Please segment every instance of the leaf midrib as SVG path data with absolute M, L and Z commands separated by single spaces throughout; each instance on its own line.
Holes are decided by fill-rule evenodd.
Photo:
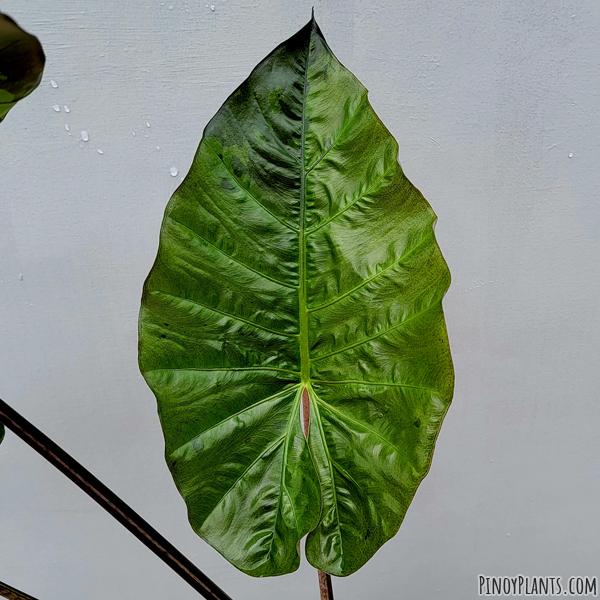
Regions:
M 299 241 L 300 249 L 300 270 L 299 309 L 300 325 L 299 338 L 301 362 L 301 381 L 302 387 L 308 389 L 314 393 L 310 384 L 310 366 L 311 362 L 308 341 L 308 311 L 306 265 L 306 242 L 307 236 L 305 224 L 306 202 L 306 181 L 308 173 L 306 169 L 305 158 L 306 120 L 306 105 L 308 82 L 308 70 L 312 37 L 311 29 L 307 51 L 307 55 L 304 73 L 304 81 L 302 115 L 301 148 L 301 194 L 300 198 L 301 206 Z M 327 458 L 326 461 L 329 472 L 334 501 L 334 507 L 337 524 L 337 532 L 341 551 L 343 542 L 341 532 L 341 526 L 335 481 L 332 462 L 317 404 L 309 400 L 311 408 L 315 413 L 317 424 Z
M 306 205 L 306 181 L 307 173 L 305 161 L 306 123 L 306 105 L 308 86 L 308 71 L 312 39 L 312 28 L 309 37 L 304 74 L 304 78 L 301 129 L 301 153 L 300 166 L 301 170 L 300 203 L 299 259 L 299 314 L 300 328 L 299 335 L 301 380 L 305 387 L 310 383 L 310 361 L 308 341 L 308 312 L 306 270 L 306 238 L 305 227 Z

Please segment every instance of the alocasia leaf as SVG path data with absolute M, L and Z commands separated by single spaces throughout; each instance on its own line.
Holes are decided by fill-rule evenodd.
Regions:
M 0 443 L 2 442 L 5 436 L 5 429 L 4 425 L 0 422 Z
M 0 122 L 17 102 L 32 92 L 40 83 L 45 62 L 45 57 L 39 40 L 23 30 L 8 16 L 0 13 Z
M 208 123 L 190 171 L 166 208 L 157 259 L 145 283 L 140 318 L 140 369 L 156 396 L 166 443 L 166 458 L 196 532 L 242 571 L 256 576 L 285 574 L 299 567 L 299 542 L 307 533 L 306 554 L 310 564 L 333 575 L 348 575 L 362 566 L 383 543 L 395 535 L 418 486 L 430 467 L 435 441 L 452 396 L 453 372 L 441 303 L 451 277 L 432 233 L 436 216 L 422 195 L 407 179 L 397 161 L 398 145 L 370 106 L 365 87 L 334 57 L 314 19 L 265 58 Z M 310 408 L 308 441 L 304 435 L 302 407 L 305 396 Z

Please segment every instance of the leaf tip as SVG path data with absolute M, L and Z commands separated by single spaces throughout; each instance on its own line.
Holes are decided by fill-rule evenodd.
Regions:
M 306 27 L 307 27 L 311 34 L 316 33 L 322 37 L 322 33 L 316 20 L 315 15 L 315 8 L 313 5 L 311 12 L 311 18 Z
M 315 16 L 315 7 L 313 6 L 311 10 L 311 18 L 309 22 L 309 25 L 313 31 L 319 31 L 320 33 L 320 29 Z

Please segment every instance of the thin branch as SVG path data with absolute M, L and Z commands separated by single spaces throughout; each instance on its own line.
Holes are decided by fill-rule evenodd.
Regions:
M 59 470 L 93 499 L 179 575 L 183 579 L 207 600 L 231 600 L 231 598 L 129 506 L 73 458 L 0 398 L 0 421 Z M 16 600 L 22 600 L 17 595 Z
M 8 585 L 4 583 L 0 582 L 0 596 L 1 596 L 10 600 L 35 600 L 37 599 Z

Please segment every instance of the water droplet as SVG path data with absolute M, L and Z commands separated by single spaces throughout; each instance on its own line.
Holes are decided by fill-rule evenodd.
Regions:
M 83 130 L 81 132 L 81 137 L 84 142 L 86 142 L 89 140 L 89 136 L 87 131 Z
M 56 112 L 60 112 L 60 106 L 58 105 L 54 105 L 53 108 Z
M 99 149 L 98 148 L 97 152 L 102 155 L 104 154 L 103 150 Z
M 51 80 L 51 82 L 50 82 L 52 87 L 54 88 L 58 88 L 58 84 L 55 82 L 57 81 Z
M 506 536 L 509 537 L 510 537 L 510 533 L 507 533 Z
M 65 124 L 65 129 L 68 133 L 70 130 L 70 128 L 68 124 Z
M 150 128 L 151 126 L 150 122 L 146 122 L 147 127 Z
M 211 5 L 211 11 L 215 12 L 213 11 L 215 11 L 215 6 L 213 5 Z
M 156 150 L 160 150 L 160 146 L 156 146 Z
M 18 277 L 19 277 L 19 280 L 23 281 L 24 277 L 22 273 L 20 273 Z
M 136 136 L 136 133 L 134 132 L 131 133 L 133 134 L 131 135 Z
M 66 105 L 64 105 L 64 109 L 66 113 L 70 113 L 70 108 Z
M 573 158 L 574 157 L 574 153 L 571 152 L 568 154 L 569 158 Z
M 173 10 L 173 6 L 171 5 L 167 8 L 169 8 L 169 10 Z
M 174 167 L 172 167 L 171 166 L 170 171 L 171 176 L 176 177 L 178 174 L 178 169 Z

